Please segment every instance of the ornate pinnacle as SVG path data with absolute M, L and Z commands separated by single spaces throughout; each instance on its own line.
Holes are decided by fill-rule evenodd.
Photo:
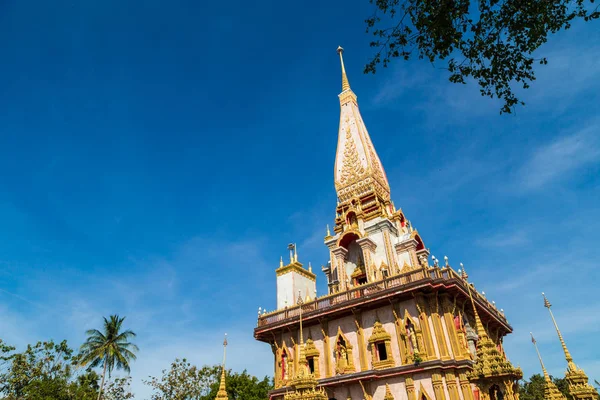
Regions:
M 226 389 L 226 374 L 225 370 L 226 352 L 226 347 L 228 343 L 227 340 L 227 335 L 225 332 L 225 336 L 223 344 L 224 350 L 223 360 L 222 371 L 219 387 L 216 398 L 218 400 L 228 400 L 228 395 Z
M 340 46 L 338 46 L 337 51 L 340 57 L 342 72 L 342 92 L 343 92 L 350 89 L 350 87 L 348 79 L 346 73 L 342 54 L 343 54 L 344 49 Z
M 573 362 L 573 359 L 568 350 L 565 342 L 560 331 L 556 321 L 551 310 L 551 304 L 548 300 L 542 291 L 542 295 L 544 299 L 544 305 L 549 311 L 560 341 L 564 351 L 565 357 L 568 363 L 569 369 L 575 370 L 576 368 Z
M 537 346 L 537 343 L 533 336 L 533 335 L 530 331 L 531 338 L 535 348 L 538 355 L 539 360 L 541 365 L 544 377 L 546 381 L 546 382 L 550 382 L 550 378 L 548 373 L 547 370 L 546 370 L 542 360 L 541 355 Z

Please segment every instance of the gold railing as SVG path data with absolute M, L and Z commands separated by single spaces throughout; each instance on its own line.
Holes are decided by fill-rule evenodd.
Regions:
M 358 299 L 382 291 L 403 286 L 412 283 L 424 280 L 430 280 L 434 281 L 439 280 L 446 281 L 451 279 L 455 279 L 464 285 L 469 284 L 463 280 L 459 274 L 450 267 L 447 266 L 442 268 L 436 267 L 414 269 L 408 272 L 392 276 L 380 281 L 364 284 L 346 291 L 323 296 L 312 301 L 302 304 L 302 310 L 303 314 L 326 310 L 352 300 Z M 258 327 L 273 324 L 299 316 L 300 307 L 298 305 L 262 314 L 258 318 Z M 473 297 L 488 305 L 488 309 L 499 319 L 506 322 L 504 314 L 499 311 L 482 295 L 476 290 L 472 288 Z

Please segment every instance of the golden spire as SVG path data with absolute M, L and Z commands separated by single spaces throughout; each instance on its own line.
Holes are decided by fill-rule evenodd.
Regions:
M 549 375 L 544 365 L 542 360 L 541 355 L 537 346 L 537 343 L 533 336 L 533 335 L 530 331 L 531 338 L 535 348 L 538 355 L 539 360 L 541 365 L 544 377 L 546 381 L 547 382 L 551 382 Z
M 471 291 L 470 286 L 467 282 L 467 286 L 474 313 L 475 323 L 476 327 L 476 332 L 479 337 L 480 341 L 483 337 L 487 338 L 487 334 L 483 326 L 482 321 L 481 321 L 474 302 Z
M 342 92 L 347 91 L 345 90 L 350 90 L 350 86 L 346 73 L 343 58 L 343 54 L 342 56 L 344 49 L 340 46 L 338 46 L 337 51 L 340 57 L 341 66 L 342 72 Z
M 334 180 L 339 204 L 344 203 L 354 198 L 364 199 L 373 193 L 376 198 L 375 207 L 377 208 L 376 212 L 382 216 L 388 215 L 385 208 L 389 203 L 390 195 L 389 184 L 384 170 L 360 113 L 356 96 L 351 89 L 347 78 L 342 54 L 344 49 L 338 47 L 338 52 L 342 68 L 342 92 L 338 95 L 340 103 L 340 123 L 338 129 L 338 139 L 334 172 Z M 337 231 L 338 225 L 333 231 Z
M 226 382 L 225 378 L 226 374 L 225 370 L 226 352 L 226 347 L 228 343 L 227 340 L 227 334 L 225 334 L 225 338 L 223 343 L 224 351 L 222 368 L 222 372 L 220 382 L 219 389 L 217 393 L 216 399 L 219 400 L 228 400 L 228 395 L 226 389 Z
M 570 369 L 576 369 L 576 368 L 573 362 L 573 359 L 568 350 L 565 342 L 560 331 L 556 321 L 551 310 L 551 305 L 543 292 L 542 291 L 542 295 L 544 299 L 544 305 L 549 311 L 556 330 L 560 341 L 563 348 L 568 365 Z

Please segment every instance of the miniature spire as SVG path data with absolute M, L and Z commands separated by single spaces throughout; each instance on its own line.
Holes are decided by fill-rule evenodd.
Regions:
M 544 305 L 549 311 L 556 330 L 564 352 L 565 353 L 565 357 L 568 363 L 569 369 L 575 370 L 576 368 L 573 362 L 573 359 L 568 350 L 565 342 L 560 331 L 556 321 L 551 310 L 551 305 L 543 292 L 542 294 L 544 301 Z
M 342 56 L 344 49 L 340 46 L 338 46 L 337 51 L 340 57 L 341 66 L 342 72 L 342 92 L 343 92 L 350 89 L 350 87 L 348 79 L 346 73 L 343 58 L 343 54 Z
M 326 231 L 326 236 L 329 237 L 331 236 L 329 224 L 327 224 Z
M 480 341 L 483 337 L 487 338 L 487 334 L 484 328 L 481 320 L 477 311 L 472 295 L 470 287 L 470 284 L 467 284 L 467 286 L 472 305 L 473 308 L 476 328 L 476 332 L 479 337 Z
M 539 360 L 541 365 L 544 377 L 547 383 L 550 382 L 551 382 L 549 375 L 544 365 L 542 360 L 541 355 L 537 346 L 537 343 L 531 332 L 530 331 L 531 338 L 535 348 L 538 355 Z
M 284 266 L 283 261 L 282 255 L 280 258 L 280 268 L 282 268 Z
M 227 340 L 227 334 L 225 334 L 225 338 L 223 344 L 224 350 L 221 379 L 220 380 L 219 389 L 217 393 L 216 400 L 228 400 L 228 395 L 226 389 L 226 377 L 225 379 L 226 374 L 225 370 L 226 352 L 226 347 L 228 343 Z

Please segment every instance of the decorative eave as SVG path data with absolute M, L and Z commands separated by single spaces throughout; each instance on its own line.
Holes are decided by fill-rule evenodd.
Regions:
M 275 270 L 277 277 L 281 276 L 290 272 L 295 272 L 311 280 L 316 281 L 316 275 L 313 273 L 303 268 L 303 264 L 297 261 L 293 262 Z

